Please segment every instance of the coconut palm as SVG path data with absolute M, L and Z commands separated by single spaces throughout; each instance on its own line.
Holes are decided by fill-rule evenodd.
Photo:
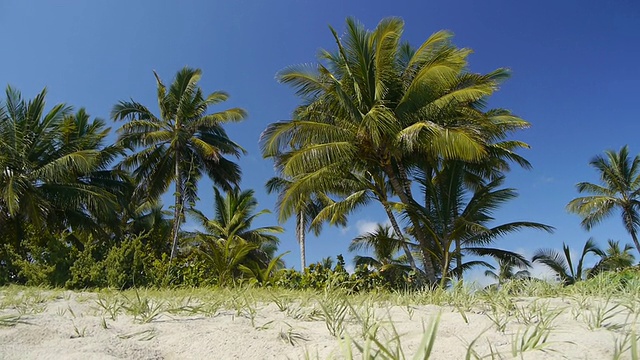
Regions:
M 217 185 L 228 190 L 239 183 L 241 172 L 237 165 L 224 156 L 238 157 L 244 150 L 228 137 L 222 125 L 226 123 L 239 121 L 245 118 L 246 113 L 243 109 L 235 108 L 207 114 L 208 108 L 227 100 L 228 96 L 225 92 L 217 91 L 206 96 L 198 85 L 201 75 L 201 70 L 186 67 L 178 72 L 173 82 L 168 89 L 156 74 L 158 106 L 160 111 L 159 116 L 154 115 L 146 106 L 134 101 L 122 101 L 113 107 L 111 116 L 115 120 L 129 120 L 119 130 L 119 143 L 133 151 L 122 163 L 124 168 L 133 170 L 133 176 L 139 184 L 138 192 L 146 195 L 150 200 L 154 200 L 167 191 L 171 183 L 175 183 L 174 220 L 171 259 L 177 251 L 179 230 L 183 219 L 185 204 L 193 205 L 197 199 L 197 184 L 204 173 Z
M 278 226 L 269 226 L 257 228 L 252 228 L 253 221 L 261 215 L 269 213 L 267 209 L 256 212 L 257 202 L 254 196 L 254 190 L 241 191 L 237 188 L 227 192 L 225 196 L 214 186 L 214 206 L 215 214 L 213 218 L 209 218 L 200 211 L 192 208 L 188 212 L 205 231 L 194 233 L 185 241 L 197 244 L 207 242 L 209 247 L 224 247 L 228 253 L 237 250 L 240 254 L 246 252 L 242 257 L 259 263 L 265 269 L 274 256 L 279 240 L 274 234 L 282 233 L 283 229 Z
M 489 155 L 484 143 L 500 128 L 516 129 L 526 127 L 527 123 L 505 111 L 496 111 L 500 119 L 492 118 L 492 113 L 480 111 L 483 101 L 497 89 L 498 82 L 507 76 L 507 72 L 501 69 L 485 75 L 466 72 L 469 49 L 457 49 L 450 43 L 451 34 L 444 32 L 435 33 L 416 50 L 402 43 L 403 22 L 397 18 L 388 18 L 381 21 L 374 31 L 368 31 L 354 19 L 347 19 L 347 34 L 342 38 L 331 28 L 338 48 L 336 52 L 322 51 L 317 66 L 292 66 L 279 74 L 280 81 L 295 87 L 304 104 L 296 110 L 293 120 L 271 124 L 262 135 L 263 155 L 276 158 L 276 164 L 284 176 L 296 179 L 296 183 L 283 198 L 282 203 L 295 202 L 299 195 L 310 191 L 333 193 L 343 176 L 334 176 L 331 182 L 326 174 L 383 172 L 396 195 L 405 206 L 415 204 L 405 157 L 427 155 L 476 160 Z M 412 228 L 423 252 L 430 246 L 417 218 L 411 215 Z M 429 256 L 424 256 L 428 280 L 435 281 L 435 272 Z
M 96 231 L 100 230 L 99 219 L 110 219 L 117 211 L 116 197 L 121 193 L 121 188 L 107 186 L 108 179 L 118 182 L 117 177 L 106 168 L 119 151 L 115 148 L 102 145 L 109 130 L 101 119 L 92 120 L 83 109 L 74 114 L 69 106 L 59 103 L 46 112 L 46 90 L 41 91 L 33 100 L 24 100 L 19 91 L 7 86 L 5 102 L 0 107 L 0 215 L 3 231 L 13 230 L 15 239 L 20 240 L 22 224 L 31 223 L 38 229 L 54 231 L 72 228 Z
M 619 241 L 610 240 L 608 242 L 608 247 L 598 254 L 601 258 L 597 264 L 593 268 L 589 270 L 589 277 L 594 276 L 602 272 L 609 271 L 616 271 L 633 266 L 635 259 L 634 255 L 630 251 L 635 248 L 631 245 L 626 243 L 622 249 Z
M 528 261 L 518 254 L 489 246 L 498 238 L 513 232 L 525 229 L 534 229 L 552 232 L 553 228 L 543 224 L 525 221 L 519 221 L 489 226 L 496 221 L 491 214 L 499 207 L 518 196 L 514 188 L 500 188 L 504 181 L 504 176 L 496 176 L 494 180 L 487 182 L 472 175 L 461 161 L 445 161 L 440 168 L 423 173 L 420 181 L 425 193 L 425 206 L 410 207 L 406 211 L 415 213 L 420 219 L 426 232 L 434 245 L 430 250 L 430 254 L 438 265 L 442 283 L 446 283 L 451 275 L 456 275 L 460 278 L 463 272 L 473 266 L 487 265 L 484 261 L 456 262 L 455 267 L 453 260 L 458 257 L 462 258 L 463 254 L 479 256 L 490 256 L 523 267 L 529 266 Z M 469 177 L 474 177 L 473 190 L 466 183 Z
M 498 273 L 494 272 L 495 268 L 491 266 L 491 270 L 485 270 L 484 275 L 497 281 L 499 285 L 501 285 L 510 280 L 515 279 L 526 279 L 531 277 L 530 272 L 520 266 L 509 259 L 501 258 L 503 259 L 498 259 Z
M 600 178 L 600 185 L 587 182 L 577 183 L 578 193 L 589 193 L 593 195 L 575 198 L 567 206 L 568 210 L 581 216 L 582 220 L 581 225 L 588 230 L 613 214 L 615 210 L 619 210 L 626 230 L 630 234 L 638 252 L 640 252 L 640 243 L 638 239 L 638 226 L 640 226 L 640 156 L 630 157 L 628 148 L 625 144 L 617 153 L 611 150 L 605 152 L 606 157 L 596 156 L 589 164 L 598 171 Z
M 567 245 L 563 243 L 563 250 L 562 254 L 552 249 L 540 249 L 533 256 L 532 261 L 540 263 L 546 266 L 555 273 L 559 280 L 566 285 L 570 285 L 575 283 L 584 279 L 586 272 L 583 266 L 585 257 L 590 253 L 601 256 L 602 252 L 595 243 L 593 239 L 588 239 L 583 248 L 576 269 L 574 267 L 570 249 Z
M 400 239 L 395 236 L 393 229 L 389 226 L 378 224 L 373 231 L 363 234 L 353 239 L 349 247 L 349 251 L 353 252 L 361 250 L 372 250 L 372 256 L 363 256 L 359 255 L 355 256 L 354 261 L 356 266 L 370 266 L 379 270 L 382 274 L 386 274 L 388 279 L 399 279 L 411 269 L 407 262 L 406 258 L 398 258 L 397 255 L 402 248 L 402 243 L 409 243 L 404 239 Z

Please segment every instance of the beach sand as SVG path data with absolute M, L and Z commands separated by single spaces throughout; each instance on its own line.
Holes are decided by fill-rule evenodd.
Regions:
M 365 301 L 347 308 L 343 304 L 327 310 L 313 300 L 303 303 L 295 299 L 285 304 L 260 300 L 248 306 L 233 309 L 223 305 L 207 308 L 206 302 L 189 298 L 174 302 L 143 297 L 139 299 L 128 297 L 129 304 L 116 294 L 107 296 L 88 292 L 58 291 L 35 299 L 24 297 L 22 303 L 12 303 L 5 297 L 0 319 L 5 319 L 5 325 L 0 327 L 0 359 L 306 359 L 346 358 L 350 348 L 354 358 L 362 358 L 354 342 L 364 346 L 366 342 L 362 335 L 368 328 L 389 349 L 400 349 L 406 358 L 412 358 L 429 332 L 430 326 L 439 314 L 437 333 L 431 355 L 431 359 L 464 359 L 468 352 L 474 358 L 514 358 L 535 359 L 613 359 L 619 347 L 623 359 L 629 358 L 631 331 L 637 332 L 637 310 L 611 300 L 559 298 L 512 298 L 508 310 L 476 304 L 466 309 L 459 306 L 411 305 L 393 305 L 386 302 Z M 331 335 L 326 317 L 332 313 L 336 320 L 330 324 L 344 331 L 338 336 Z M 134 317 L 133 305 L 145 307 L 150 318 L 143 319 L 144 313 Z M 341 310 L 346 314 L 340 328 Z M 395 339 L 399 335 L 400 345 Z

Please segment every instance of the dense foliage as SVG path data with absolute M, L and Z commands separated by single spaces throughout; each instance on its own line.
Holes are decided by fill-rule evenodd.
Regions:
M 92 287 L 187 286 L 251 284 L 299 289 L 344 288 L 351 292 L 447 286 L 476 265 L 496 270 L 487 258 L 497 261 L 500 270 L 486 272 L 503 286 L 514 278 L 529 277 L 530 261 L 521 255 L 492 245 L 496 239 L 522 229 L 554 230 L 551 226 L 529 221 L 502 223 L 493 217 L 495 210 L 517 196 L 516 190 L 502 186 L 512 164 L 529 168 L 529 162 L 515 151 L 529 146 L 510 137 L 530 124 L 506 109 L 488 109 L 489 100 L 509 74 L 504 68 L 484 74 L 471 72 L 467 58 L 471 51 L 454 46 L 450 32 L 436 32 L 416 48 L 402 40 L 404 24 L 399 18 L 385 18 L 371 31 L 354 19 L 348 19 L 343 37 L 331 28 L 337 49 L 321 51 L 317 64 L 288 67 L 277 75 L 280 81 L 293 87 L 301 101 L 290 120 L 269 124 L 260 138 L 264 158 L 274 160 L 277 174 L 266 183 L 267 191 L 279 193 L 277 208 L 279 222 L 294 217 L 296 236 L 300 246 L 302 271 L 286 269 L 278 250 L 280 226 L 251 227 L 253 221 L 268 210 L 259 211 L 253 190 L 240 190 L 241 170 L 232 160 L 244 154 L 244 149 L 227 135 L 223 125 L 245 119 L 246 111 L 240 108 L 209 112 L 229 97 L 224 91 L 206 93 L 197 85 L 203 73 L 199 69 L 183 68 L 168 87 L 156 73 L 158 112 L 133 100 L 117 102 L 111 114 L 113 121 L 123 121 L 114 144 L 106 143 L 110 130 L 103 119 L 92 119 L 85 109 L 74 110 L 65 103 L 46 108 L 46 90 L 28 101 L 9 85 L 0 105 L 0 284 L 15 283 L 80 288 Z M 638 250 L 640 157 L 631 158 L 625 146 L 618 153 L 610 151 L 590 162 L 599 172 L 603 184 L 579 183 L 578 191 L 594 194 L 573 200 L 567 208 L 581 216 L 587 230 L 619 208 L 625 226 Z M 385 212 L 390 223 L 353 239 L 349 251 L 357 252 L 354 270 L 349 273 L 341 255 L 336 265 L 317 263 L 306 266 L 305 233 L 312 231 L 319 236 L 323 224 L 345 226 L 354 210 L 377 203 Z M 610 240 L 608 249 L 602 250 L 590 239 L 575 268 L 567 245 L 560 254 L 550 249 L 539 250 L 532 260 L 548 266 L 564 284 L 572 284 L 602 272 L 627 268 L 634 264 L 633 247 Z M 199 181 L 205 177 L 214 182 L 214 215 L 210 218 L 197 208 Z M 187 215 L 197 220 L 200 231 L 182 231 L 181 225 Z M 160 199 L 173 185 L 174 203 L 167 211 Z M 591 270 L 583 265 L 588 253 L 601 258 Z

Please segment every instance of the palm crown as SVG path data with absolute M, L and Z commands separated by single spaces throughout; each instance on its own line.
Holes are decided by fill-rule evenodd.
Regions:
M 134 101 L 123 101 L 113 107 L 112 116 L 115 120 L 125 119 L 130 120 L 119 129 L 119 143 L 133 150 L 140 150 L 128 156 L 122 163 L 125 168 L 133 169 L 134 178 L 139 183 L 138 191 L 148 195 L 149 199 L 155 199 L 167 191 L 170 184 L 175 183 L 175 192 L 173 242 L 171 257 L 173 258 L 177 247 L 178 232 L 183 216 L 185 203 L 192 204 L 197 200 L 197 183 L 204 173 L 217 185 L 229 190 L 239 183 L 241 173 L 239 167 L 224 156 L 239 156 L 244 150 L 229 138 L 221 124 L 243 120 L 247 113 L 238 107 L 210 114 L 206 114 L 209 107 L 227 100 L 228 94 L 218 91 L 205 96 L 197 84 L 201 77 L 201 70 L 185 68 L 178 72 L 172 84 L 168 89 L 156 74 L 158 106 L 161 116 L 156 116 L 145 106 Z
M 624 146 L 617 152 L 609 150 L 605 152 L 605 156 L 596 156 L 589 164 L 599 172 L 601 184 L 595 184 L 587 182 L 578 183 L 577 188 L 580 193 L 590 193 L 591 195 L 576 198 L 567 205 L 568 210 L 581 216 L 583 226 L 588 230 L 613 214 L 616 209 L 620 210 L 621 215 L 625 229 L 630 234 L 638 252 L 640 252 L 640 243 L 637 236 L 637 230 L 640 225 L 640 156 L 630 157 L 628 147 Z
M 297 181 L 282 198 L 284 208 L 292 208 L 299 195 L 313 191 L 341 194 L 348 192 L 338 179 L 349 177 L 348 173 L 382 172 L 387 178 L 395 193 L 405 205 L 414 204 L 409 178 L 411 159 L 434 157 L 457 158 L 475 162 L 495 152 L 512 153 L 513 149 L 526 145 L 519 142 L 500 142 L 510 131 L 529 126 L 526 122 L 503 109 L 482 111 L 484 100 L 496 90 L 499 82 L 509 74 L 503 68 L 485 75 L 471 73 L 466 70 L 470 50 L 457 48 L 450 43 L 451 34 L 446 32 L 435 33 L 415 50 L 401 41 L 404 24 L 399 18 L 388 18 L 381 21 L 374 31 L 368 31 L 354 19 L 347 19 L 347 33 L 342 39 L 331 29 L 338 48 L 336 52 L 322 51 L 317 66 L 293 66 L 279 73 L 279 80 L 295 87 L 303 103 L 295 112 L 293 120 L 271 124 L 262 135 L 263 155 L 274 158 L 283 175 Z M 428 246 L 426 237 L 418 224 L 420 220 L 411 217 L 415 234 L 423 249 Z M 435 279 L 429 257 L 424 255 L 429 278 Z

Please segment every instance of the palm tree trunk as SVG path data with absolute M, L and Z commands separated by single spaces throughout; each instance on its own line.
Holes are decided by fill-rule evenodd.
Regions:
M 428 250 L 428 246 L 427 239 L 421 227 L 418 218 L 413 214 L 409 212 L 409 217 L 413 225 L 415 235 L 420 245 L 420 248 L 423 255 L 423 260 L 425 268 L 425 273 L 429 282 L 433 284 L 436 282 L 436 276 L 431 257 L 431 255 Z M 405 187 L 406 183 L 401 184 L 397 176 L 390 163 L 383 168 L 388 177 L 392 187 L 405 205 L 413 205 L 416 201 L 411 197 L 410 188 Z
M 404 240 L 404 237 L 400 228 L 396 220 L 394 215 L 388 205 L 387 203 L 383 204 L 383 205 L 396 235 L 401 242 L 403 250 L 412 269 L 418 276 L 423 273 L 417 266 L 414 258 L 408 246 Z
M 634 230 L 629 232 L 631 233 L 631 235 L 637 250 L 640 254 L 640 243 L 637 237 L 636 231 Z
M 306 234 L 305 235 L 304 216 L 304 212 L 300 211 L 298 214 L 297 224 L 296 229 L 296 233 L 297 239 L 299 243 L 301 260 L 301 273 L 306 267 L 306 263 L 305 240 Z
M 462 279 L 462 275 L 463 275 L 461 270 L 462 266 L 462 265 L 461 242 L 459 238 L 455 240 L 456 254 L 456 266 L 458 270 L 457 277 L 458 280 Z
M 440 285 L 443 289 L 446 284 L 447 280 L 449 276 L 448 270 L 450 261 L 451 261 L 449 247 L 450 249 L 450 243 L 448 239 L 444 239 L 444 243 L 448 244 L 445 248 L 441 265 L 441 278 Z
M 174 216 L 174 220 L 172 234 L 173 239 L 171 252 L 170 259 L 170 263 L 176 255 L 177 251 L 178 240 L 180 227 L 182 218 L 182 207 L 183 197 L 182 180 L 180 172 L 179 159 L 176 155 L 175 170 L 175 193 Z

